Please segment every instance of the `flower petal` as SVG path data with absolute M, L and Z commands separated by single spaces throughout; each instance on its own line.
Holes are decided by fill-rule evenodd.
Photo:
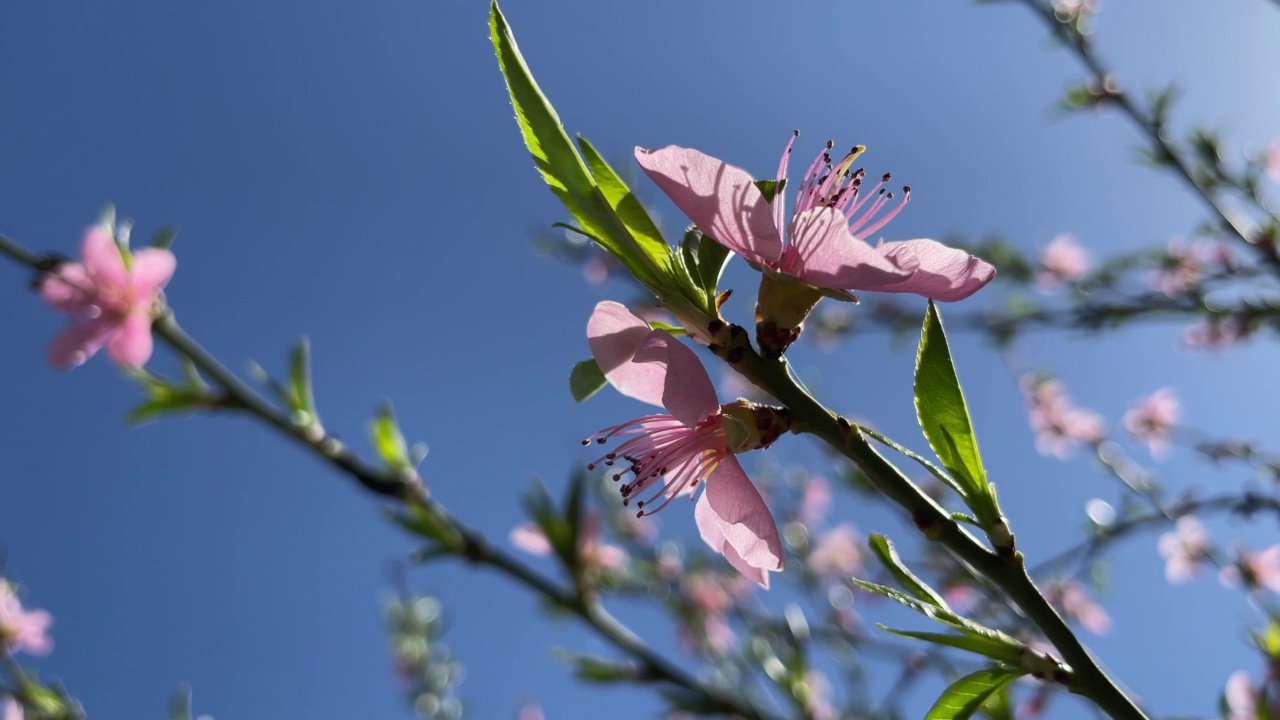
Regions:
M 153 350 L 153 342 L 151 334 L 151 318 L 144 309 L 132 312 L 126 316 L 118 331 L 110 340 L 107 347 L 108 353 L 117 364 L 126 367 L 143 367 L 149 359 Z
M 724 458 L 708 478 L 702 498 L 711 512 L 719 533 L 746 565 L 766 572 L 782 570 L 783 552 L 775 521 L 764 500 L 734 456 Z M 707 532 L 702 526 L 712 518 L 704 517 L 698 520 L 700 531 Z
M 170 250 L 158 248 L 146 248 L 133 253 L 132 279 L 135 298 L 140 302 L 150 302 L 160 290 L 166 286 L 176 269 L 176 258 Z
M 42 299 L 56 310 L 66 313 L 82 313 L 93 303 L 93 284 L 83 264 L 71 262 L 61 265 L 41 279 L 39 288 Z
M 99 318 L 91 320 L 75 323 L 67 327 L 53 339 L 47 351 L 47 358 L 50 365 L 59 370 L 71 369 L 81 365 L 98 352 L 116 330 L 116 325 L 108 319 Z
M 776 262 L 782 254 L 782 239 L 773 218 L 769 203 L 754 184 L 754 179 L 745 171 L 696 150 L 674 146 L 656 150 L 636 148 L 634 156 L 646 173 L 673 202 L 704 234 L 755 263 L 770 264 Z
M 619 303 L 605 301 L 598 303 L 587 325 L 588 342 L 594 358 L 608 381 L 622 394 L 661 407 L 666 374 L 666 365 L 632 362 L 635 353 L 652 331 L 648 324 Z
M 769 588 L 769 577 L 766 571 L 748 564 L 727 540 L 722 530 L 719 518 L 711 508 L 704 492 L 695 504 L 695 521 L 704 542 L 715 551 L 723 555 L 728 562 L 743 575 L 765 588 Z
M 687 346 L 665 331 L 655 330 L 648 335 L 634 357 L 634 363 L 660 366 L 664 368 L 664 381 L 662 391 L 662 404 L 673 417 L 691 428 L 712 415 L 719 412 L 720 405 L 716 392 L 707 372 L 695 353 Z
M 93 226 L 87 230 L 82 243 L 82 255 L 85 267 L 99 289 L 103 287 L 125 288 L 128 275 L 120 249 L 108 230 L 101 226 Z
M 909 292 L 940 301 L 956 301 L 965 299 L 978 291 L 994 278 L 996 270 L 992 265 L 962 250 L 948 247 L 933 240 L 919 239 L 906 241 L 885 243 L 877 249 L 889 259 L 902 262 L 912 259 L 919 265 L 910 278 L 894 285 L 873 288 L 880 292 Z
M 856 289 L 873 290 L 909 279 L 916 266 L 912 264 L 903 265 L 886 256 L 849 232 L 847 219 L 837 208 L 821 207 L 803 212 L 794 217 L 789 227 L 791 242 L 780 269 L 814 286 L 835 289 Z

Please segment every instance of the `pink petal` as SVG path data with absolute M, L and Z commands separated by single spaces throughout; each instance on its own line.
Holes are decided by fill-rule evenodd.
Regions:
M 47 351 L 47 358 L 50 365 L 59 370 L 71 369 L 80 366 L 101 349 L 115 331 L 117 326 L 108 319 L 99 318 L 91 320 L 75 323 L 66 328 L 54 338 Z
M 695 520 L 701 536 L 705 543 L 715 551 L 723 555 L 729 563 L 743 575 L 767 589 L 769 585 L 768 572 L 748 564 L 727 540 L 722 530 L 722 525 L 718 517 L 712 509 L 705 493 L 697 501 L 695 507 Z
M 132 277 L 134 292 L 139 302 L 150 302 L 160 290 L 166 286 L 176 269 L 176 258 L 170 250 L 158 248 L 146 248 L 133 253 Z
M 855 289 L 878 290 L 882 286 L 904 281 L 912 277 L 916 264 L 895 262 L 849 232 L 847 218 L 835 208 L 822 207 L 802 212 L 794 218 L 789 228 L 791 243 L 780 269 L 814 286 L 835 289 Z
M 539 526 L 531 522 L 525 522 L 515 527 L 510 531 L 509 538 L 512 545 L 525 552 L 538 556 L 544 556 L 550 554 L 552 548 L 547 538 Z
M 117 364 L 126 367 L 142 367 L 149 359 L 153 350 L 153 342 L 151 334 L 151 318 L 144 310 L 132 312 L 126 316 L 117 333 L 110 340 L 107 347 L 108 353 Z
M 910 278 L 897 284 L 874 288 L 881 292 L 909 292 L 940 301 L 956 301 L 964 299 L 975 293 L 994 278 L 996 271 L 992 265 L 962 250 L 951 248 L 930 239 L 918 239 L 906 241 L 886 243 L 878 249 L 891 260 L 906 260 L 912 257 L 918 264 L 918 268 Z
M 662 404 L 673 417 L 691 428 L 719 411 L 720 404 L 711 380 L 700 360 L 690 348 L 665 331 L 652 331 L 635 354 L 634 363 L 656 365 L 664 368 L 664 382 L 662 392 Z
M 80 313 L 86 310 L 93 300 L 93 284 L 84 266 L 79 263 L 64 263 L 40 281 L 40 292 L 42 299 L 56 310 L 66 313 Z
M 703 233 L 737 253 L 757 263 L 770 264 L 777 261 L 782 253 L 782 241 L 768 202 L 754 184 L 753 178 L 745 171 L 693 149 L 669 146 L 658 150 L 635 149 L 635 158 L 646 173 L 673 202 Z
M 661 407 L 667 367 L 654 363 L 639 364 L 632 361 L 636 352 L 652 331 L 646 322 L 618 302 L 606 301 L 598 303 L 587 325 L 588 342 L 594 358 L 610 384 L 622 394 Z
M 707 535 L 710 528 L 703 528 L 709 520 L 713 520 L 719 535 L 746 565 L 766 572 L 782 570 L 783 551 L 774 519 L 758 490 L 754 486 L 735 457 L 729 455 L 712 472 L 706 482 L 706 488 L 700 501 L 706 503 L 711 515 L 706 517 L 707 510 L 702 510 L 703 516 L 698 522 L 700 531 Z M 734 559 L 726 552 L 726 558 Z
M 1243 670 L 1238 670 L 1231 675 L 1226 684 L 1224 694 L 1226 702 L 1231 713 L 1232 720 L 1255 717 L 1256 711 L 1256 695 L 1251 685 L 1251 681 L 1247 672 Z
M 85 267 L 99 287 L 125 288 L 128 275 L 120 249 L 108 230 L 100 226 L 94 226 L 87 230 L 82 243 L 82 255 Z

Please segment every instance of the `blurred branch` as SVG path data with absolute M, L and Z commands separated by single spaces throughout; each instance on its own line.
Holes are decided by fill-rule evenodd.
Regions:
M 1173 170 L 1202 200 L 1224 230 L 1252 249 L 1261 261 L 1280 276 L 1280 260 L 1276 247 L 1276 234 L 1280 224 L 1280 218 L 1252 185 L 1243 179 L 1231 176 L 1215 161 L 1212 174 L 1197 171 L 1193 160 L 1169 138 L 1162 106 L 1152 106 L 1119 85 L 1114 72 L 1102 60 L 1093 47 L 1090 37 L 1074 24 L 1059 17 L 1052 3 L 1041 0 L 1022 0 L 1022 4 L 1034 13 L 1056 37 L 1066 45 L 1091 75 L 1090 87 L 1096 88 L 1094 105 L 1112 105 L 1120 109 L 1147 141 L 1154 161 Z M 1233 215 L 1217 188 L 1224 181 L 1242 194 L 1267 221 L 1268 226 L 1255 234 Z
M 312 424 L 296 423 L 289 414 L 249 387 L 180 328 L 172 312 L 166 308 L 153 323 L 153 332 L 179 355 L 188 359 L 226 393 L 226 409 L 244 411 L 298 443 L 372 493 L 398 501 L 444 525 L 458 540 L 448 547 L 455 556 L 489 566 L 582 619 L 601 636 L 640 664 L 638 677 L 679 687 L 724 712 L 750 720 L 767 720 L 771 717 L 738 697 L 707 686 L 647 646 L 643 641 L 595 601 L 589 601 L 582 593 L 561 588 L 508 553 L 491 545 L 483 534 L 454 519 L 444 507 L 432 500 L 416 469 L 381 469 L 357 456 L 340 441 Z M 6 237 L 0 235 L 0 253 L 38 273 L 48 272 L 61 261 L 55 257 L 38 255 Z

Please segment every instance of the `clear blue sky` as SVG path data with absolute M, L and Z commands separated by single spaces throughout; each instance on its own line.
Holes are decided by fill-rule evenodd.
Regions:
M 178 268 L 168 294 L 184 326 L 229 365 L 281 368 L 288 343 L 303 332 L 312 339 L 320 410 L 329 428 L 354 442 L 379 399 L 392 398 L 406 433 L 432 445 L 423 471 L 439 499 L 497 539 L 519 520 L 518 494 L 535 475 L 557 488 L 583 458 L 579 438 L 638 409 L 613 395 L 577 407 L 564 389 L 567 369 L 587 353 L 582 326 L 601 293 L 582 284 L 578 271 L 532 255 L 528 232 L 564 217 L 522 148 L 486 33 L 487 2 L 260 2 L 234 5 L 126 0 L 113 3 L 7 3 L 0 7 L 0 231 L 36 248 L 74 252 L 83 228 L 111 201 L 145 233 L 164 222 L 178 224 Z M 404 718 L 378 617 L 389 563 L 412 548 L 348 482 L 256 425 L 219 416 L 126 429 L 121 420 L 137 394 L 102 357 L 64 376 L 44 366 L 44 346 L 63 322 L 26 290 L 26 272 L 0 264 L 0 489 L 0 542 L 31 603 L 54 612 L 57 648 L 41 675 L 61 678 L 97 718 L 158 717 L 176 685 L 194 684 L 198 709 L 220 718 Z M 605 2 L 512 0 L 505 8 L 529 62 L 568 126 L 617 158 L 634 146 L 691 145 L 763 174 L 771 172 L 790 130 L 802 128 L 801 155 L 826 139 L 869 145 L 866 163 L 914 186 L 913 205 L 890 226 L 889 239 L 1000 231 L 1031 249 L 1068 230 L 1098 254 L 1183 235 L 1200 219 L 1200 208 L 1173 182 L 1128 162 L 1136 138 L 1119 119 L 1086 117 L 1055 123 L 1047 110 L 1077 70 L 1066 55 L 1051 50 L 1037 21 L 1015 5 L 818 2 Z M 1237 146 L 1279 134 L 1280 12 L 1264 0 L 1107 2 L 1097 42 L 1134 83 L 1183 82 L 1185 119 L 1224 125 Z M 1164 586 L 1152 537 L 1124 546 L 1113 569 L 1113 637 L 1093 643 L 1104 662 L 1162 713 L 1210 713 L 1220 684 L 1237 666 L 1257 670 L 1241 638 L 1245 603 L 1210 579 L 1173 591 Z M 520 702 L 537 697 L 551 717 L 652 717 L 656 704 L 636 692 L 578 688 L 547 648 L 605 649 L 570 623 L 544 621 L 530 598 L 490 575 L 444 566 L 412 576 L 451 608 L 448 641 L 470 672 L 461 692 L 477 718 L 508 717 Z M 1218 358 L 1178 352 L 1179 329 L 1166 326 L 1097 340 L 1044 335 L 1020 348 L 1020 362 L 1061 372 L 1077 401 L 1117 418 L 1128 402 L 1165 384 L 1179 386 L 1191 423 L 1278 446 L 1274 347 L 1260 343 Z M 1076 538 L 1085 499 L 1114 492 L 1085 462 L 1062 464 L 1035 454 L 1016 388 L 997 354 L 968 338 L 956 350 L 992 474 L 1032 559 Z M 915 443 L 909 396 L 911 350 L 869 335 L 848 355 L 799 355 L 831 404 Z M 1176 454 L 1164 469 L 1172 486 L 1233 487 L 1242 479 Z M 692 535 L 690 518 L 668 512 L 663 532 Z M 669 630 L 642 618 L 657 646 L 674 649 Z M 867 531 L 881 527 L 876 516 L 842 505 Z

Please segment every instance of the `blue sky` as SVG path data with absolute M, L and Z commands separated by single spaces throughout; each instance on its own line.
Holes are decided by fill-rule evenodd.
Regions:
M 107 4 L 5 3 L 0 15 L 0 232 L 36 248 L 73 253 L 82 231 L 110 201 L 144 233 L 165 222 L 179 225 L 177 273 L 167 294 L 182 324 L 228 365 L 282 368 L 289 343 L 304 332 L 312 340 L 319 408 L 327 427 L 357 444 L 378 401 L 391 398 L 406 433 L 432 446 L 422 470 L 437 498 L 496 539 L 520 519 L 517 497 L 535 475 L 556 488 L 583 460 L 580 437 L 635 413 L 634 403 L 611 395 L 574 406 L 563 386 L 568 368 L 587 353 L 582 330 L 593 303 L 610 295 L 583 284 L 579 271 L 533 255 L 529 233 L 564 217 L 523 150 L 487 37 L 487 2 L 261 2 L 231 6 L 134 0 Z M 31 603 L 55 613 L 57 650 L 39 669 L 63 680 L 97 718 L 157 716 L 178 684 L 194 684 L 198 708 L 219 717 L 403 717 L 378 618 L 390 563 L 413 548 L 365 495 L 303 453 L 245 420 L 206 416 L 127 430 L 121 421 L 137 394 L 103 359 L 61 376 L 44 365 L 44 347 L 62 322 L 27 291 L 25 271 L 0 264 L 0 398 L 0 542 Z M 870 146 L 864 162 L 914 186 L 913 205 L 886 230 L 888 239 L 997 231 L 1032 249 L 1069 230 L 1098 255 L 1187 234 L 1202 211 L 1176 183 L 1129 162 L 1137 138 L 1118 117 L 1055 119 L 1048 109 L 1078 71 L 1017 5 L 803 2 L 599 3 L 582 0 L 512 0 L 505 8 L 528 61 L 571 132 L 583 132 L 610 157 L 625 157 L 632 146 L 692 145 L 761 174 L 771 172 L 791 129 L 802 128 L 801 157 L 827 139 Z M 1134 86 L 1178 81 L 1185 90 L 1182 120 L 1224 126 L 1236 147 L 1280 134 L 1280 99 L 1268 68 L 1280 67 L 1280 11 L 1260 0 L 1209 5 L 1184 0 L 1107 3 L 1096 41 Z M 461 692 L 477 717 L 508 717 L 521 701 L 538 698 L 551 717 L 652 716 L 656 704 L 638 692 L 578 688 L 547 648 L 605 649 L 573 624 L 543 620 L 533 601 L 500 579 L 453 565 L 413 574 L 413 585 L 441 596 L 452 618 L 447 641 L 470 671 Z M 1123 546 L 1112 570 L 1114 635 L 1093 645 L 1107 665 L 1162 712 L 1209 713 L 1220 685 L 1237 666 L 1257 670 L 1242 640 L 1247 604 L 1209 579 L 1173 591 L 1164 586 L 1152 537 Z M 1117 419 L 1129 402 L 1165 384 L 1178 386 L 1191 423 L 1279 447 L 1273 377 L 1276 353 L 1266 342 L 1210 358 L 1178 351 L 1179 328 L 1157 326 L 1113 337 L 1041 336 L 1019 348 L 1018 362 L 1060 372 L 1078 401 Z M 1016 387 L 1000 357 L 971 337 L 955 348 L 992 476 L 1032 559 L 1074 539 L 1086 500 L 1114 490 L 1083 461 L 1063 464 L 1035 454 Z M 867 335 L 846 355 L 799 352 L 797 361 L 833 406 L 915 442 L 910 400 L 911 348 Z M 1243 479 L 1177 454 L 1163 469 L 1171 486 L 1237 487 Z M 643 616 L 638 626 L 674 652 L 669 630 Z M 690 533 L 690 519 L 668 512 L 663 532 Z M 860 527 L 875 531 L 882 519 L 847 505 Z M 1255 529 L 1246 538 L 1269 545 L 1275 534 Z

